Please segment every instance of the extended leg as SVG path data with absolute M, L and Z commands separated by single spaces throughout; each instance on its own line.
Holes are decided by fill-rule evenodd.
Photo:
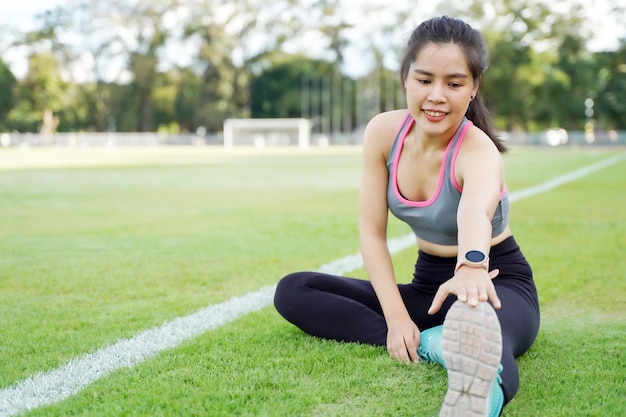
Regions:
M 504 400 L 498 379 L 502 349 L 502 338 L 499 321 L 491 305 L 487 303 L 480 303 L 475 308 L 466 303 L 457 301 L 447 313 L 442 332 L 443 355 L 448 373 L 448 388 L 440 414 L 443 417 L 497 417 L 502 409 Z

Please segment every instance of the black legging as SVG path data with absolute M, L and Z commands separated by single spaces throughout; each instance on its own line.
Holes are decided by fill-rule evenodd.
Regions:
M 285 276 L 278 284 L 274 300 L 275 307 L 283 317 L 307 333 L 324 338 L 347 342 L 355 342 L 386 346 L 387 326 L 378 300 L 370 281 L 312 272 L 299 272 Z M 490 269 L 500 269 L 499 275 L 493 281 L 502 306 L 497 312 L 503 334 L 502 371 L 501 375 L 505 402 L 509 402 L 515 395 L 519 386 L 519 375 L 515 358 L 527 351 L 534 341 L 539 329 L 540 318 L 537 294 L 530 267 L 512 236 L 490 249 Z M 454 296 L 449 297 L 436 315 L 428 315 L 427 311 L 439 286 L 452 276 L 456 263 L 456 258 L 434 256 L 419 251 L 412 283 L 398 285 L 402 297 L 412 319 L 419 328 L 423 330 L 442 324 L 447 311 L 455 300 Z

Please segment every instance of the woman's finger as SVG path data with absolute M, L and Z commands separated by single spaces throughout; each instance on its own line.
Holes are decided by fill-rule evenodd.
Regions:
M 430 307 L 429 306 L 428 314 L 433 315 L 437 313 L 440 309 L 443 303 L 449 294 L 449 292 L 444 285 L 441 285 L 438 290 L 434 297 Z

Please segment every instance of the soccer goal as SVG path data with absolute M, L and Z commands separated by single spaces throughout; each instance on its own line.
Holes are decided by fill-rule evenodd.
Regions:
M 296 146 L 301 149 L 306 149 L 310 146 L 312 124 L 309 119 L 299 118 L 251 118 L 247 119 L 226 119 L 224 122 L 224 147 L 229 148 L 236 146 L 252 146 L 256 147 L 277 146 Z

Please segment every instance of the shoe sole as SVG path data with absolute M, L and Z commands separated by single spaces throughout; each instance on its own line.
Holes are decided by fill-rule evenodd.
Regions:
M 447 313 L 443 326 L 442 335 L 443 356 L 447 368 L 448 378 L 448 389 L 440 413 L 440 417 L 480 417 L 488 415 L 487 404 L 492 384 L 497 374 L 501 359 L 502 349 L 502 337 L 499 321 L 493 307 L 484 301 L 475 307 L 471 307 L 467 303 L 456 301 Z

